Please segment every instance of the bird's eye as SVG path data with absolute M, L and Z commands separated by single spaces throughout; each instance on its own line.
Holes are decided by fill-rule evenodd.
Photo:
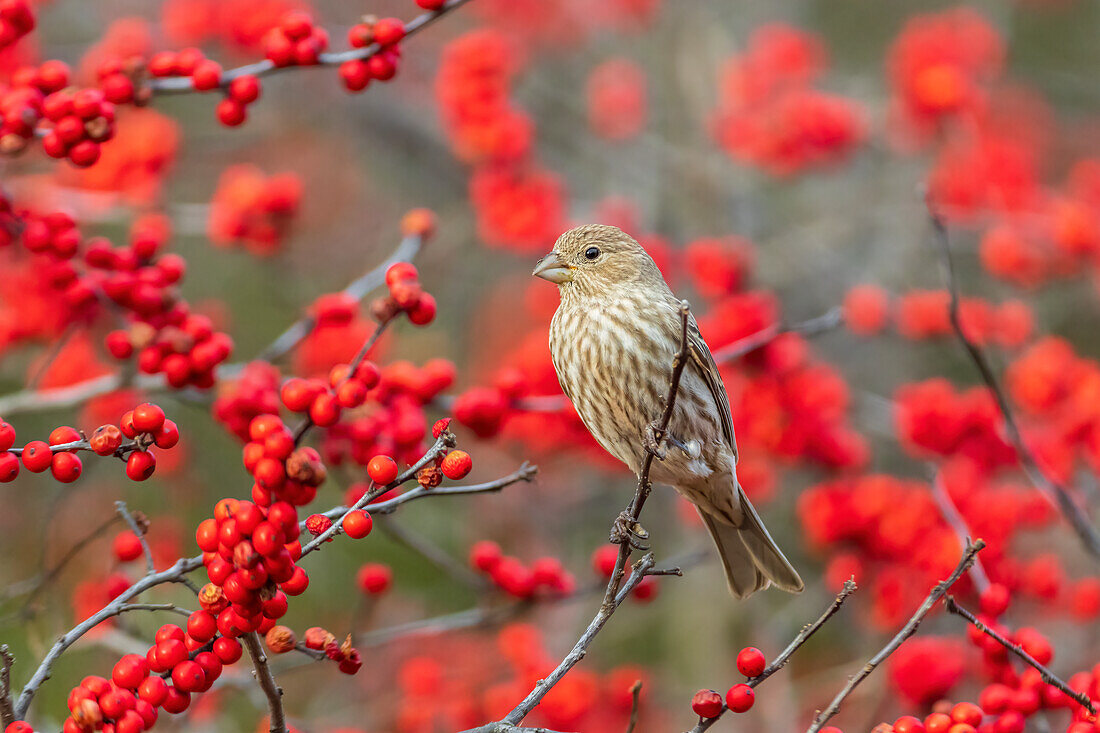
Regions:
M 584 251 L 584 256 L 589 260 L 595 260 L 599 256 L 600 252 L 599 248 L 595 247 L 590 247 Z

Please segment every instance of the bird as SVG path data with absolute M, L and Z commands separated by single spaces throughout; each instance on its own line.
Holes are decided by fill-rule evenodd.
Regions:
M 560 235 L 550 252 L 538 261 L 532 275 L 558 285 L 560 300 L 549 327 L 550 353 L 561 388 L 598 444 L 640 476 L 647 451 L 657 450 L 650 476 L 653 482 L 670 485 L 696 508 L 717 548 L 732 596 L 742 599 L 771 585 L 795 594 L 804 588 L 803 581 L 772 538 L 737 480 L 738 451 L 727 393 L 711 351 L 701 335 L 693 315 L 688 315 L 687 331 L 689 358 L 683 370 L 670 421 L 659 445 L 654 446 L 654 419 L 661 417 L 669 390 L 673 361 L 682 343 L 681 301 L 674 296 L 653 259 L 635 239 L 615 226 L 597 225 L 578 226 Z

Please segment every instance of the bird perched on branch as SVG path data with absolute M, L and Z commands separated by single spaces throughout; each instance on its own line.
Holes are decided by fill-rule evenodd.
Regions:
M 652 481 L 668 484 L 695 505 L 719 551 L 731 593 L 740 599 L 771 584 L 790 592 L 802 591 L 804 582 L 774 542 L 736 478 L 737 450 L 727 394 L 714 359 L 692 316 L 688 322 L 689 359 L 683 371 L 667 432 L 657 437 L 655 429 L 669 389 L 673 361 L 681 346 L 680 301 L 673 295 L 651 257 L 632 237 L 613 226 L 593 225 L 574 228 L 560 236 L 551 252 L 540 260 L 532 273 L 559 286 L 560 304 L 553 317 L 549 335 L 551 354 L 559 381 L 588 430 L 605 449 L 639 475 L 648 449 L 658 458 L 651 466 Z

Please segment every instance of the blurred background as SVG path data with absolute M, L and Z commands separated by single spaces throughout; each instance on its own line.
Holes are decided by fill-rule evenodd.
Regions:
M 990 457 L 1004 446 L 972 365 L 947 327 L 943 275 L 924 202 L 927 194 L 949 222 L 969 329 L 1008 380 L 1046 467 L 1093 501 L 1099 452 L 1086 391 L 1036 397 L 1035 391 L 1092 368 L 1099 351 L 1094 265 L 1100 248 L 1100 162 L 1096 127 L 1099 6 L 1086 0 L 944 3 L 472 0 L 404 43 L 397 78 L 349 95 L 333 68 L 292 69 L 269 78 L 241 128 L 219 125 L 210 95 L 157 96 L 147 108 L 122 110 L 101 162 L 83 172 L 35 153 L 3 162 L 3 185 L 16 199 L 73 210 L 85 232 L 124 242 L 134 217 L 156 211 L 172 219 L 172 250 L 188 260 L 183 295 L 235 339 L 234 364 L 246 363 L 316 300 L 384 261 L 401 240 L 401 216 L 416 206 L 434 210 L 439 230 L 415 260 L 440 315 L 426 329 L 398 323 L 375 352 L 376 362 L 451 360 L 455 382 L 423 408 L 428 422 L 454 413 L 461 446 L 475 458 L 469 481 L 489 481 L 530 460 L 541 467 L 537 481 L 476 498 L 420 501 L 379 522 L 369 541 L 333 543 L 309 563 L 310 592 L 292 602 L 286 625 L 360 634 L 364 666 L 355 678 L 287 654 L 273 664 L 297 730 L 454 731 L 501 717 L 567 651 L 596 609 L 603 583 L 591 560 L 633 490 L 632 476 L 595 448 L 567 407 L 531 398 L 559 395 L 545 345 L 555 288 L 528 273 L 566 227 L 597 222 L 618 224 L 649 248 L 676 292 L 690 300 L 715 351 L 773 323 L 797 323 L 843 309 L 845 324 L 812 337 L 786 335 L 724 369 L 741 447 L 741 481 L 808 586 L 799 597 L 771 591 L 733 602 L 694 513 L 668 490 L 658 490 L 644 513 L 659 563 L 685 559 L 684 578 L 665 578 L 618 612 L 582 663 L 529 721 L 562 730 L 604 731 L 625 728 L 633 680 L 643 679 L 641 731 L 688 730 L 695 722 L 688 700 L 697 688 L 728 689 L 740 648 L 756 645 L 770 659 L 826 606 L 851 573 L 861 588 L 832 622 L 761 688 L 753 712 L 718 722 L 714 730 L 801 730 L 957 561 L 961 546 L 931 497 L 937 470 L 974 534 L 991 541 L 989 577 L 1014 592 L 1013 624 L 1042 626 L 1066 676 L 1094 665 L 1100 600 L 1095 561 L 1007 459 Z M 196 552 L 192 530 L 220 497 L 248 495 L 238 440 L 211 416 L 209 397 L 158 397 L 184 436 L 147 484 L 125 481 L 118 466 L 91 462 L 71 487 L 27 474 L 0 488 L 0 585 L 5 586 L 0 635 L 19 658 L 13 677 L 20 684 L 58 634 L 104 602 L 113 576 L 140 572 L 112 559 L 109 529 L 45 587 L 27 594 L 75 541 L 111 518 L 117 498 L 148 515 L 159 565 Z M 92 79 L 96 56 L 198 46 L 227 68 L 260 58 L 262 34 L 298 3 L 288 0 L 177 0 L 138 2 L 56 0 L 36 6 L 39 30 L 3 53 L 0 69 L 57 57 Z M 960 620 L 936 614 L 920 630 L 925 642 L 870 678 L 846 705 L 837 725 L 863 731 L 903 713 L 925 714 L 938 698 L 974 699 L 983 684 L 981 654 L 967 643 Z M 105 323 L 5 341 L 0 349 L 0 394 L 64 386 L 118 369 L 101 346 Z M 404 531 L 463 566 L 474 542 L 489 539 L 525 563 L 556 556 L 575 579 L 575 594 L 529 601 L 485 591 L 401 541 Z M 165 619 L 132 615 L 66 654 L 34 706 L 44 729 L 61 724 L 68 687 L 128 651 Z M 241 670 L 187 714 L 158 725 L 195 730 L 255 730 L 265 705 Z M 353 354 L 368 330 L 366 309 L 352 324 L 318 332 L 278 364 L 283 374 L 317 375 Z M 61 409 L 0 413 L 25 436 L 44 436 L 59 423 L 90 430 L 136 402 L 132 391 Z M 353 5 L 319 0 L 309 8 L 338 51 L 361 13 L 412 19 L 420 10 L 409 0 Z M 16 262 L 0 280 L 0 323 L 49 320 L 50 300 L 28 296 Z M 364 471 L 350 462 L 333 469 L 314 506 L 333 507 Z M 369 561 L 392 567 L 395 588 L 378 596 L 359 591 L 355 571 Z M 186 589 L 149 594 L 187 604 Z M 436 617 L 443 630 L 402 628 Z M 233 394 L 228 371 L 211 395 Z M 264 209 L 277 193 L 295 205 Z

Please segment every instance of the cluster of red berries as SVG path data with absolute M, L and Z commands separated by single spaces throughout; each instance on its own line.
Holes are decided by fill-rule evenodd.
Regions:
M 469 551 L 469 563 L 472 568 L 486 575 L 496 587 L 519 599 L 529 599 L 541 593 L 551 596 L 563 596 L 571 594 L 576 588 L 575 580 L 558 559 L 553 557 L 538 558 L 529 567 L 517 558 L 505 555 L 498 543 L 484 540 L 475 543 Z
M 409 262 L 397 262 L 386 271 L 385 279 L 389 292 L 388 297 L 378 297 L 370 305 L 372 315 L 382 324 L 399 313 L 404 312 L 413 324 L 422 326 L 431 323 L 436 314 L 436 302 L 433 296 L 422 289 L 416 267 Z
M 78 167 L 92 166 L 100 157 L 100 144 L 112 138 L 114 131 L 115 107 L 98 88 L 73 89 L 70 85 L 70 70 L 63 62 L 52 60 L 37 66 L 22 67 L 13 72 L 10 87 L 0 87 L 0 114 L 4 122 L 0 126 L 0 153 L 13 154 L 23 151 L 31 139 L 40 133 L 43 150 L 53 158 L 65 158 Z
M 338 643 L 335 636 L 322 627 L 310 627 L 304 634 L 302 643 L 307 649 L 324 651 L 327 658 L 338 663 L 339 670 L 346 674 L 356 674 L 362 665 L 362 660 L 358 651 L 352 644 L 352 639 L 350 633 L 342 643 Z M 297 647 L 298 642 L 293 630 L 285 626 L 275 625 L 265 633 L 265 645 L 275 654 L 287 653 Z
M 327 31 L 316 25 L 309 14 L 301 11 L 292 11 L 283 17 L 280 23 L 269 31 L 263 38 L 263 46 L 265 57 L 277 67 L 315 65 L 320 62 L 320 54 L 328 47 L 329 37 Z
M 715 690 L 700 690 L 692 697 L 692 709 L 700 718 L 709 719 L 717 717 L 723 713 L 726 708 L 735 713 L 745 712 L 752 708 L 755 698 L 753 686 L 745 683 L 738 683 L 731 687 L 724 698 Z M 766 658 L 760 650 L 754 647 L 745 647 L 737 655 L 737 667 L 739 672 L 751 680 L 760 676 L 766 670 Z
M 330 427 L 339 422 L 344 409 L 356 409 L 365 403 L 369 391 L 379 384 L 380 371 L 373 362 L 363 359 L 352 373 L 350 364 L 337 364 L 330 372 L 328 380 L 291 378 L 284 382 L 280 390 L 280 397 L 285 407 L 294 412 L 307 413 L 314 424 L 320 427 Z
M 174 422 L 166 418 L 162 409 L 155 404 L 145 403 L 124 414 L 119 426 L 111 424 L 101 425 L 88 439 L 80 431 L 68 426 L 60 426 L 52 431 L 47 442 L 39 440 L 28 442 L 17 454 L 11 450 L 16 436 L 15 429 L 8 423 L 0 421 L 0 482 L 10 482 L 18 476 L 20 463 L 29 471 L 39 473 L 49 469 L 56 480 L 69 484 L 81 476 L 83 465 L 76 452 L 83 450 L 90 451 L 102 456 L 114 455 L 126 461 L 126 475 L 134 481 L 144 481 L 154 473 L 156 464 L 155 455 L 148 449 L 152 445 L 165 449 L 173 448 L 179 442 L 179 430 Z M 133 441 L 123 446 L 123 437 L 129 438 Z
M 0 0 L 0 49 L 6 48 L 34 29 L 36 21 L 27 0 Z
M 380 46 L 379 50 L 366 58 L 349 60 L 342 63 L 339 69 L 340 78 L 346 89 L 352 92 L 358 92 L 366 89 L 371 80 L 389 81 L 396 75 L 401 54 L 399 43 L 405 36 L 405 27 L 403 22 L 395 18 L 367 19 L 351 27 L 348 33 L 349 44 L 354 48 L 365 48 L 374 44 Z
M 249 442 L 243 447 L 242 454 L 244 466 L 252 475 L 254 482 L 251 495 L 254 502 L 261 507 L 270 507 L 277 503 L 287 503 L 291 506 L 304 506 L 315 498 L 317 488 L 327 477 L 327 470 L 318 452 L 312 447 L 298 447 L 295 434 L 276 414 L 265 414 L 254 417 L 249 426 Z
M 426 406 L 454 383 L 456 369 L 453 363 L 443 359 L 432 359 L 419 368 L 407 361 L 394 361 L 381 369 L 377 384 L 366 396 L 373 409 L 357 412 L 325 433 L 321 448 L 326 459 L 333 463 L 340 463 L 349 459 L 359 465 L 366 465 L 375 454 L 391 455 L 409 464 L 415 463 L 423 453 L 423 442 L 426 435 Z M 443 426 L 432 431 L 437 439 Z
M 217 503 L 213 518 L 202 520 L 195 533 L 210 581 L 199 597 L 204 609 L 216 617 L 216 630 L 226 637 L 233 638 L 254 631 L 264 633 L 287 611 L 287 596 L 298 596 L 308 588 L 309 580 L 303 568 L 295 564 L 301 555 L 297 510 L 289 502 L 279 501 L 267 507 L 248 501 L 226 498 Z
M 207 224 L 207 232 L 213 244 L 223 247 L 242 245 L 250 252 L 257 255 L 270 255 L 278 251 L 289 233 L 291 224 L 300 209 L 303 195 L 302 179 L 292 171 L 268 175 L 256 165 L 240 164 L 226 167 L 220 175 L 211 203 Z M 241 77 L 230 83 L 229 90 L 231 99 L 238 82 L 248 77 Z
M 720 84 L 720 103 L 711 126 L 718 142 L 730 156 L 777 174 L 789 174 L 845 159 L 865 136 L 862 112 L 853 100 L 812 89 L 812 84 L 827 68 L 827 54 L 821 41 L 816 35 L 776 22 L 760 27 L 749 38 L 746 50 L 727 62 Z
M 186 631 L 175 624 L 165 624 L 156 633 L 154 643 L 145 655 L 127 654 L 115 664 L 110 680 L 96 676 L 85 677 L 68 695 L 69 715 L 63 726 L 64 733 L 88 733 L 98 730 L 108 733 L 140 733 L 153 727 L 158 719 L 158 708 L 172 714 L 182 713 L 190 706 L 192 694 L 208 691 L 221 674 L 224 666 L 235 663 L 242 657 L 242 646 L 234 639 L 216 636 L 216 624 L 208 610 L 194 612 L 189 618 Z

